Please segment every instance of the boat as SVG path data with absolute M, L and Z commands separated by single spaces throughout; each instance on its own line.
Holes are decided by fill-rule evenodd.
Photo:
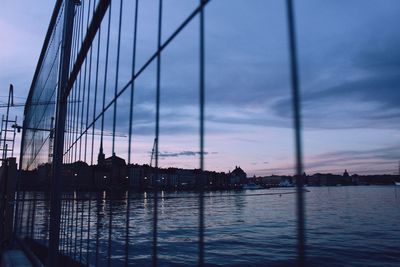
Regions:
M 279 183 L 279 187 L 294 187 L 294 184 L 290 181 L 286 179 L 285 179 Z
M 263 187 L 254 183 L 247 183 L 249 184 L 244 184 L 243 187 L 243 189 L 254 190 L 258 189 L 262 189 Z

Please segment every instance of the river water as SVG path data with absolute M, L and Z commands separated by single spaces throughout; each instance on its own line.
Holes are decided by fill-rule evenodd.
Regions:
M 308 187 L 305 194 L 306 204 L 306 250 L 308 266 L 400 266 L 400 187 L 390 186 L 339 186 L 337 187 Z M 244 191 L 205 192 L 205 261 L 208 266 L 291 266 L 295 264 L 296 254 L 296 221 L 294 188 Z M 198 197 L 196 193 L 182 192 L 163 192 L 158 201 L 158 252 L 159 266 L 193 266 L 197 265 L 198 249 Z M 99 221 L 100 266 L 106 266 L 108 243 L 110 209 L 112 213 L 111 236 L 112 266 L 123 266 L 125 259 L 126 217 L 126 199 L 109 202 L 105 193 L 104 200 L 91 202 L 89 243 L 90 253 L 86 254 L 83 248 L 83 256 L 88 255 L 90 264 L 95 264 L 96 225 Z M 151 194 L 141 193 L 130 193 L 129 230 L 129 264 L 135 266 L 151 266 L 153 202 Z M 64 235 L 78 239 L 82 236 L 85 244 L 88 226 L 86 212 L 84 217 L 83 228 L 69 234 L 68 230 Z M 79 220 L 71 219 L 72 224 L 81 224 L 81 216 Z M 68 223 L 66 229 L 74 228 Z M 89 203 L 84 203 L 86 211 Z M 78 254 L 68 249 L 74 255 Z

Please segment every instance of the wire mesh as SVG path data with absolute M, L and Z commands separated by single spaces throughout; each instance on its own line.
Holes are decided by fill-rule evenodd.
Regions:
M 140 78 L 153 69 L 155 76 L 155 110 L 149 113 L 154 116 L 155 173 L 148 179 L 153 188 L 152 197 L 153 204 L 152 225 L 152 266 L 158 266 L 158 222 L 160 193 L 159 188 L 163 178 L 159 170 L 160 143 L 162 139 L 160 132 L 160 123 L 162 83 L 162 58 L 165 51 L 194 20 L 198 19 L 198 30 L 199 154 L 197 182 L 198 198 L 198 255 L 197 264 L 202 267 L 205 263 L 205 215 L 204 192 L 206 179 L 203 174 L 205 163 L 205 112 L 206 102 L 205 25 L 206 7 L 210 0 L 199 0 L 193 8 L 169 35 L 163 36 L 163 5 L 167 5 L 161 0 L 151 8 L 156 10 L 154 18 L 156 22 L 156 45 L 146 51 L 148 57 L 138 59 L 137 49 L 143 30 L 139 31 L 142 6 L 138 1 L 127 1 L 88 0 L 73 2 L 73 18 L 71 32 L 71 49 L 67 52 L 62 45 L 67 25 L 63 23 L 67 1 L 57 1 L 26 104 L 21 153 L 21 169 L 34 170 L 48 163 L 50 157 L 67 169 L 75 164 L 95 165 L 95 155 L 98 155 L 97 166 L 124 160 L 115 155 L 123 149 L 129 164 L 133 164 L 135 158 L 134 139 L 135 120 L 141 120 L 135 116 L 136 101 L 135 96 Z M 31 239 L 45 246 L 53 246 L 53 250 L 69 257 L 79 263 L 111 266 L 118 255 L 114 255 L 113 241 L 115 217 L 121 216 L 112 210 L 115 199 L 112 195 L 115 187 L 128 182 L 114 177 L 130 175 L 114 175 L 118 170 L 113 169 L 109 174 L 100 174 L 99 167 L 94 167 L 92 172 L 85 175 L 95 182 L 98 190 L 94 193 L 89 190 L 85 193 L 67 193 L 68 189 L 61 182 L 58 186 L 59 204 L 52 206 L 48 196 L 37 199 L 37 194 L 21 191 L 17 197 L 20 207 L 16 216 L 16 231 L 19 236 Z M 296 176 L 300 182 L 302 172 L 301 131 L 301 121 L 296 49 L 296 39 L 292 0 L 287 0 L 287 11 L 294 119 L 296 167 Z M 297 199 L 297 233 L 299 266 L 305 265 L 304 203 L 302 183 L 298 182 Z M 126 267 L 135 252 L 130 249 L 131 236 L 130 191 L 126 197 L 124 246 L 123 251 Z M 62 56 L 69 54 L 67 82 L 61 85 L 59 80 L 63 71 Z M 56 137 L 55 142 L 51 136 L 52 118 L 56 118 L 55 132 L 62 135 L 62 142 Z M 128 132 L 127 146 L 117 139 L 120 130 Z M 55 99 L 58 105 L 65 105 L 65 111 L 60 125 L 60 114 L 56 113 Z M 52 180 L 61 179 L 62 169 L 52 172 Z M 60 154 L 48 153 L 53 141 Z M 36 224 L 35 220 L 38 216 L 45 218 L 42 224 Z M 52 243 L 50 233 L 57 235 L 59 240 Z M 58 210 L 59 218 L 54 217 L 54 210 Z M 102 218 L 106 212 L 108 217 L 107 223 Z M 48 105 L 35 105 L 36 102 L 49 103 Z M 56 230 L 49 221 L 60 226 Z M 105 153 L 112 156 L 106 160 Z M 50 193 L 56 192 L 51 188 Z

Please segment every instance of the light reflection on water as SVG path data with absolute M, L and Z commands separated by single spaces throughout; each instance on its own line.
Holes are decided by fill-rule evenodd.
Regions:
M 346 187 L 309 187 L 306 195 L 307 254 L 310 266 L 397 266 L 400 259 L 400 232 L 397 227 L 400 220 L 400 202 L 398 188 L 390 186 L 370 186 Z M 272 189 L 270 190 L 209 192 L 205 193 L 205 260 L 211 266 L 289 266 L 294 264 L 296 255 L 296 237 L 295 194 L 284 194 L 295 189 Z M 196 193 L 184 192 L 161 192 L 158 210 L 158 246 L 160 266 L 180 266 L 196 265 L 198 248 L 198 201 Z M 99 216 L 100 250 L 100 265 L 106 265 L 107 248 L 110 210 L 112 214 L 112 232 L 111 243 L 113 256 L 112 266 L 122 266 L 125 259 L 126 216 L 127 192 L 107 194 L 103 192 L 98 202 L 92 193 L 90 229 L 90 247 L 89 260 L 94 264 L 97 217 L 97 212 Z M 132 265 L 143 266 L 151 265 L 153 209 L 153 193 L 130 193 L 129 248 L 129 260 Z M 87 235 L 88 201 L 84 201 L 84 228 L 82 234 L 85 243 Z M 36 216 L 36 225 L 44 225 L 45 216 Z M 81 212 L 82 201 L 77 201 L 73 210 Z M 76 193 L 76 197 L 82 197 L 86 194 Z M 119 198 L 110 203 L 109 198 Z M 68 230 L 75 225 L 67 225 Z M 76 236 L 80 240 L 80 230 Z M 36 238 L 41 236 L 40 230 Z M 86 245 L 83 250 L 85 255 Z

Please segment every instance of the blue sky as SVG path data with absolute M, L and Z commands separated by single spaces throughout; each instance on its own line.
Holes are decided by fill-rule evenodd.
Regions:
M 342 173 L 346 168 L 351 173 L 395 173 L 400 156 L 399 108 L 400 96 L 400 60 L 399 1 L 325 1 L 295 1 L 299 53 L 300 77 L 304 129 L 303 136 L 306 173 L 323 172 Z M 284 0 L 214 0 L 206 8 L 206 169 L 228 171 L 239 165 L 250 175 L 293 174 L 293 134 L 291 116 L 287 35 Z M 162 57 L 161 129 L 160 146 L 161 166 L 197 167 L 198 135 L 198 92 L 198 22 L 194 20 L 166 50 Z M 53 7 L 53 1 L 17 1 L 5 0 L 0 11 L 0 69 L 1 101 L 4 102 L 9 83 L 14 83 L 16 102 L 24 102 L 30 85 Z M 153 64 L 136 82 L 134 137 L 134 162 L 148 163 L 154 135 L 154 115 L 155 65 Z M 142 1 L 139 19 L 137 66 L 141 65 L 156 47 L 157 1 Z M 165 0 L 163 35 L 164 40 L 187 14 L 196 6 L 197 1 L 177 0 Z M 127 27 L 122 49 L 128 55 L 122 59 L 121 85 L 128 79 L 130 59 L 130 33 Z M 123 94 L 118 111 L 118 132 L 126 133 L 127 109 L 123 108 L 127 103 Z M 128 26 L 132 18 L 129 7 L 133 1 L 125 1 L 124 25 Z M 117 147 L 118 154 L 126 158 L 126 140 L 119 140 Z M 110 145 L 106 141 L 106 153 L 110 154 Z M 23 109 L 14 110 L 20 116 Z

